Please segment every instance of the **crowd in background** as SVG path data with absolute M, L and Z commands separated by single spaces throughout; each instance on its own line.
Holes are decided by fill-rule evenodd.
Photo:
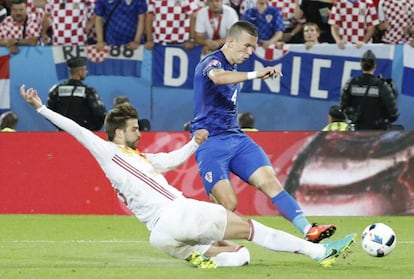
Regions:
M 408 44 L 414 47 L 414 0 L 173 0 L 79 0 L 0 0 L 0 46 L 7 47 L 12 54 L 17 54 L 21 45 L 94 45 L 98 51 L 103 51 L 110 46 L 124 45 L 130 49 L 137 49 L 141 44 L 148 50 L 152 50 L 155 44 L 182 44 L 185 49 L 190 50 L 196 45 L 200 45 L 204 55 L 223 47 L 228 29 L 237 21 L 244 20 L 254 23 L 258 32 L 258 45 L 264 48 L 281 48 L 283 44 L 302 43 L 309 49 L 316 44 L 325 43 L 335 44 L 342 49 L 351 44 L 361 47 L 367 43 Z
M 196 44 L 202 45 L 204 54 L 222 47 L 228 29 L 235 21 L 246 20 L 255 24 L 259 32 L 259 44 L 266 48 L 279 46 L 284 43 L 305 43 L 310 39 L 309 48 L 315 43 L 335 43 L 342 49 L 348 42 L 359 47 L 366 43 L 409 44 L 414 47 L 414 0 L 173 0 L 116 0 L 112 1 L 98 0 L 65 1 L 57 0 L 0 0 L 0 46 L 8 47 L 11 53 L 18 53 L 18 45 L 96 45 L 97 49 L 103 50 L 108 45 L 124 45 L 133 50 L 143 44 L 149 51 L 157 44 L 182 44 L 187 49 L 191 49 Z M 312 30 L 306 30 L 307 23 L 314 24 Z M 308 32 L 314 32 L 312 39 Z

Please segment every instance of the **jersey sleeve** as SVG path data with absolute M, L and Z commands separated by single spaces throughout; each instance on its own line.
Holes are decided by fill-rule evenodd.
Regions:
M 165 172 L 176 168 L 189 159 L 190 156 L 195 152 L 199 145 L 193 139 L 182 147 L 178 149 L 168 153 L 158 153 L 154 154 L 150 153 L 144 153 L 144 155 L 151 163 L 156 171 L 161 172 Z
M 50 121 L 56 126 L 65 131 L 75 138 L 86 148 L 93 154 L 95 158 L 99 161 L 100 156 L 105 156 L 105 149 L 108 143 L 107 141 L 101 138 L 89 130 L 81 126 L 72 120 L 57 113 L 49 109 L 44 106 L 40 107 L 42 108 L 37 109 L 38 113 Z

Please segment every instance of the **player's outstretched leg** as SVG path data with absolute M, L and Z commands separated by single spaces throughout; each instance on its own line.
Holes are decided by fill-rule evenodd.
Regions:
M 354 242 L 355 241 L 356 233 L 352 233 L 339 240 L 333 241 L 327 240 L 322 244 L 325 246 L 326 250 L 325 255 L 318 259 L 318 262 L 324 267 L 329 267 L 333 265 L 337 257 L 341 255 L 345 257 L 351 246 Z
M 332 224 L 326 225 L 319 225 L 315 223 L 311 224 L 307 219 L 302 210 L 297 202 L 287 191 L 283 190 L 279 194 L 272 198 L 272 202 L 279 211 L 282 216 L 288 220 L 304 235 L 305 239 L 312 242 L 317 243 L 326 238 L 328 238 L 334 234 L 336 230 L 336 226 Z
M 313 223 L 311 228 L 309 230 L 305 236 L 306 240 L 316 243 L 318 243 L 322 240 L 326 238 L 328 238 L 334 234 L 336 230 L 336 226 L 332 224 L 326 225 L 319 225 L 315 223 Z

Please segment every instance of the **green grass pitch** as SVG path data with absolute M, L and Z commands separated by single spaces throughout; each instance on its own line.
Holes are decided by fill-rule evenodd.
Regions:
M 174 259 L 150 246 L 148 242 L 148 233 L 145 227 L 132 216 L 85 216 L 39 215 L 0 215 L 0 278 L 89 278 L 215 278 L 305 278 L 316 279 L 331 278 L 335 279 L 368 278 L 414 278 L 414 216 L 398 217 L 312 217 L 308 219 L 321 223 L 336 223 L 338 228 L 336 234 L 331 238 L 336 239 L 351 232 L 358 232 L 357 241 L 346 259 L 338 258 L 336 264 L 330 268 L 323 268 L 313 261 L 304 256 L 285 253 L 278 253 L 266 250 L 246 241 L 239 242 L 249 248 L 251 255 L 251 265 L 237 268 L 224 268 L 212 270 L 201 270 L 194 268 L 185 261 Z M 397 236 L 397 247 L 390 255 L 383 258 L 372 258 L 362 251 L 360 238 L 362 230 L 372 222 L 384 222 L 393 228 Z M 273 227 L 298 235 L 293 226 L 281 217 L 266 217 L 255 217 L 255 219 Z

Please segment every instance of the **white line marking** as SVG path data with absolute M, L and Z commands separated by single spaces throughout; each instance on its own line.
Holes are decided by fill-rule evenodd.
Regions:
M 144 240 L 0 240 L 0 243 L 27 243 L 31 244 L 42 243 L 48 244 L 48 243 L 52 244 L 57 243 L 81 243 L 112 244 L 132 244 L 145 243 L 149 243 L 148 241 Z M 400 244 L 410 244 L 410 245 L 414 244 L 414 241 L 398 241 L 398 238 L 397 241 L 397 245 Z
M 119 244 L 144 243 L 148 243 L 148 241 L 132 240 L 0 240 L 0 243 L 34 243 L 32 244 L 40 243 L 44 243 L 48 244 L 48 243 L 52 244 L 57 243 L 95 243 L 100 244 L 98 243 L 109 244 Z

